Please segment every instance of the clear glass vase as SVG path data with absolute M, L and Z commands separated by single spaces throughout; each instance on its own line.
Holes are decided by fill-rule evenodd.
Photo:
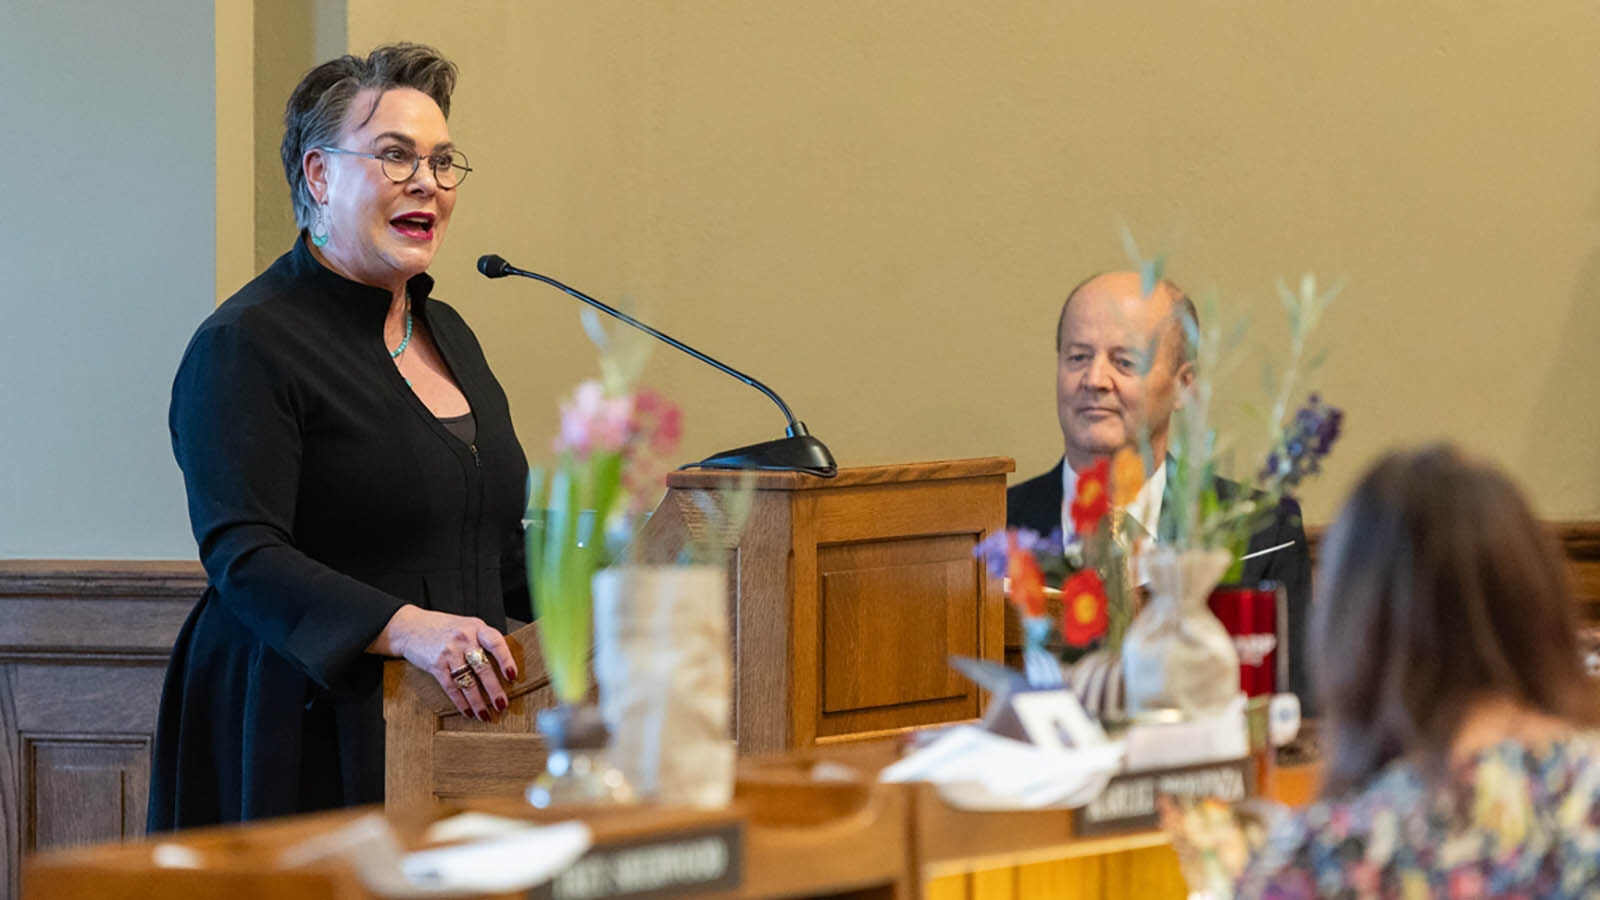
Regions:
M 539 712 L 536 725 L 548 743 L 549 751 L 545 769 L 526 790 L 528 803 L 540 808 L 571 804 L 622 804 L 635 802 L 636 796 L 633 788 L 623 773 L 610 762 L 606 749 L 608 733 L 598 709 L 591 705 L 562 705 Z

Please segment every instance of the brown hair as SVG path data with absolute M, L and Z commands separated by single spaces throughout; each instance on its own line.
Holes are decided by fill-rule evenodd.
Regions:
M 351 103 L 362 90 L 376 89 L 378 94 L 366 116 L 374 114 L 382 94 L 394 88 L 411 87 L 431 97 L 447 119 L 458 68 L 432 47 L 411 43 L 398 43 L 377 47 L 365 58 L 348 54 L 321 64 L 309 71 L 293 91 L 285 109 L 285 131 L 280 151 L 299 228 L 309 228 L 315 213 L 316 202 L 306 182 L 302 161 L 308 149 L 335 144 L 343 130 Z
M 1443 778 L 1453 739 L 1473 703 L 1496 696 L 1578 725 L 1600 724 L 1600 689 L 1587 678 L 1580 658 L 1574 598 L 1563 558 L 1512 481 L 1491 465 L 1468 458 L 1451 445 L 1437 444 L 1386 455 L 1361 478 L 1326 537 L 1312 619 L 1313 679 L 1325 718 L 1326 761 L 1323 794 L 1331 796 L 1363 788 L 1382 767 L 1401 757 L 1415 758 L 1431 781 Z

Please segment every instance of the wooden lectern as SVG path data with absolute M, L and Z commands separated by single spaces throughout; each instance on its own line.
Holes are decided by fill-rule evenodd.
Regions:
M 519 681 L 507 687 L 508 709 L 487 724 L 461 714 L 430 674 L 401 659 L 385 662 L 383 709 L 385 721 L 385 807 L 392 812 L 419 813 L 431 809 L 436 801 L 485 796 L 518 796 L 543 768 L 549 751 L 542 736 L 534 730 L 537 711 L 556 705 L 554 689 L 542 657 L 536 622 L 510 633 L 507 638 L 518 668 Z
M 731 551 L 729 578 L 734 685 L 734 733 L 741 755 L 790 750 L 980 716 L 979 689 L 947 665 L 952 653 L 1003 661 L 1003 600 L 998 579 L 990 579 L 973 553 L 976 544 L 1005 523 L 1005 478 L 1015 468 L 1011 458 L 997 457 L 842 469 L 830 479 L 800 473 L 680 472 L 667 476 L 668 493 L 639 536 L 639 552 L 644 562 L 671 562 L 689 539 L 717 540 L 705 511 L 717 502 L 717 492 L 751 478 L 757 495 L 744 533 L 721 540 Z
M 718 540 L 730 549 L 729 569 L 735 736 L 740 755 L 776 752 L 878 736 L 931 724 L 979 717 L 979 689 L 947 665 L 952 653 L 1002 661 L 1004 626 L 1000 581 L 989 578 L 972 549 L 986 534 L 1005 526 L 1005 476 L 1014 466 L 1008 457 L 839 470 L 834 479 L 792 473 L 680 472 L 668 476 L 668 493 L 639 536 L 636 556 L 644 563 L 671 562 L 690 538 Z M 535 712 L 555 703 L 532 624 L 510 635 L 522 677 L 510 690 L 511 708 L 490 724 L 462 717 L 431 676 L 398 659 L 385 664 L 386 806 L 393 811 L 425 808 L 435 800 L 519 793 L 543 765 L 547 748 L 533 729 Z M 741 535 L 707 535 L 719 489 L 730 488 L 751 477 L 756 493 L 749 520 Z

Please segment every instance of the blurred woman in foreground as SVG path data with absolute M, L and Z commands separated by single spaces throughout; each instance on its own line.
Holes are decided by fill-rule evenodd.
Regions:
M 1600 718 L 1600 686 L 1587 677 L 1580 658 L 1573 596 L 1564 560 L 1512 482 L 1496 469 L 1449 446 L 1437 445 L 1388 455 L 1364 476 L 1326 536 L 1312 627 L 1313 674 L 1324 713 L 1325 779 L 1320 799 L 1276 829 L 1239 880 L 1239 897 L 1382 897 L 1593 896 L 1600 888 Z

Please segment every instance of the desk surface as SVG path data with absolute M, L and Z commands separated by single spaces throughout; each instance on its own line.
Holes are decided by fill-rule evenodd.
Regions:
M 876 773 L 898 756 L 898 742 L 881 741 L 831 747 L 743 762 L 734 805 L 728 809 L 705 811 L 643 806 L 537 810 L 513 799 L 483 799 L 452 805 L 427 816 L 389 817 L 403 847 L 417 847 L 427 821 L 452 811 L 470 809 L 534 821 L 585 820 L 600 847 L 728 824 L 742 828 L 743 884 L 738 890 L 696 896 L 726 897 L 818 896 L 856 891 L 886 900 L 916 897 L 930 879 L 978 885 L 968 874 L 1078 861 L 1094 896 L 1122 896 L 1107 873 L 1129 869 L 1150 889 L 1157 869 L 1163 894 L 1172 891 L 1175 864 L 1164 836 L 1151 830 L 1081 839 L 1073 836 L 1071 810 L 970 813 L 949 807 L 929 784 L 876 784 Z M 173 896 L 191 900 L 226 897 L 369 898 L 349 868 L 332 862 L 289 871 L 276 865 L 285 848 L 324 838 L 373 809 L 330 812 L 235 826 L 197 829 L 135 842 L 47 852 L 26 861 L 23 896 L 40 900 Z M 1314 769 L 1303 767 L 1273 772 L 1265 792 L 1287 802 L 1303 801 L 1315 780 Z M 187 847 L 201 867 L 189 870 L 155 866 L 154 848 L 165 841 Z M 929 889 L 928 896 L 987 896 L 973 889 L 963 893 Z

